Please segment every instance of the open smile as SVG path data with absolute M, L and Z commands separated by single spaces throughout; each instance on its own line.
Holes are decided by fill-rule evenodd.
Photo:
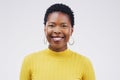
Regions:
M 53 36 L 51 37 L 53 41 L 58 42 L 64 39 L 64 37 L 57 36 Z

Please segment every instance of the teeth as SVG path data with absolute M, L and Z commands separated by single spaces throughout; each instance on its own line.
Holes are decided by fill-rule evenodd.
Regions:
M 59 41 L 63 38 L 53 38 L 54 41 Z

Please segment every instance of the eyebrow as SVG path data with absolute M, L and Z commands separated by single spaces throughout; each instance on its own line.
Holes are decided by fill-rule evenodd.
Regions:
M 51 24 L 56 24 L 53 22 L 48 22 L 48 24 L 53 23 Z
M 48 24 L 55 24 L 55 22 L 48 22 Z M 66 25 L 68 24 L 63 22 L 59 24 Z
M 63 24 L 67 25 L 67 23 L 60 23 Z

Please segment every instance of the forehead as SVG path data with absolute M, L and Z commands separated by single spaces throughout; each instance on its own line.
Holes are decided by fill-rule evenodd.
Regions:
M 70 19 L 68 15 L 64 13 L 60 12 L 53 12 L 49 14 L 48 17 L 47 22 L 54 22 L 58 21 L 57 22 L 59 21 L 62 22 L 60 21 L 70 23 Z

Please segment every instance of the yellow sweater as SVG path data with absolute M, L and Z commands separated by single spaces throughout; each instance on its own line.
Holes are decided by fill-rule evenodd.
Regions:
M 68 49 L 62 52 L 55 52 L 49 49 L 45 49 L 45 50 L 37 52 L 33 54 L 31 54 L 25 57 L 25 58 L 22 65 L 20 76 L 20 80 L 95 80 L 95 77 L 93 68 L 91 63 L 87 57 L 86 59 L 86 57 L 76 53 Z

